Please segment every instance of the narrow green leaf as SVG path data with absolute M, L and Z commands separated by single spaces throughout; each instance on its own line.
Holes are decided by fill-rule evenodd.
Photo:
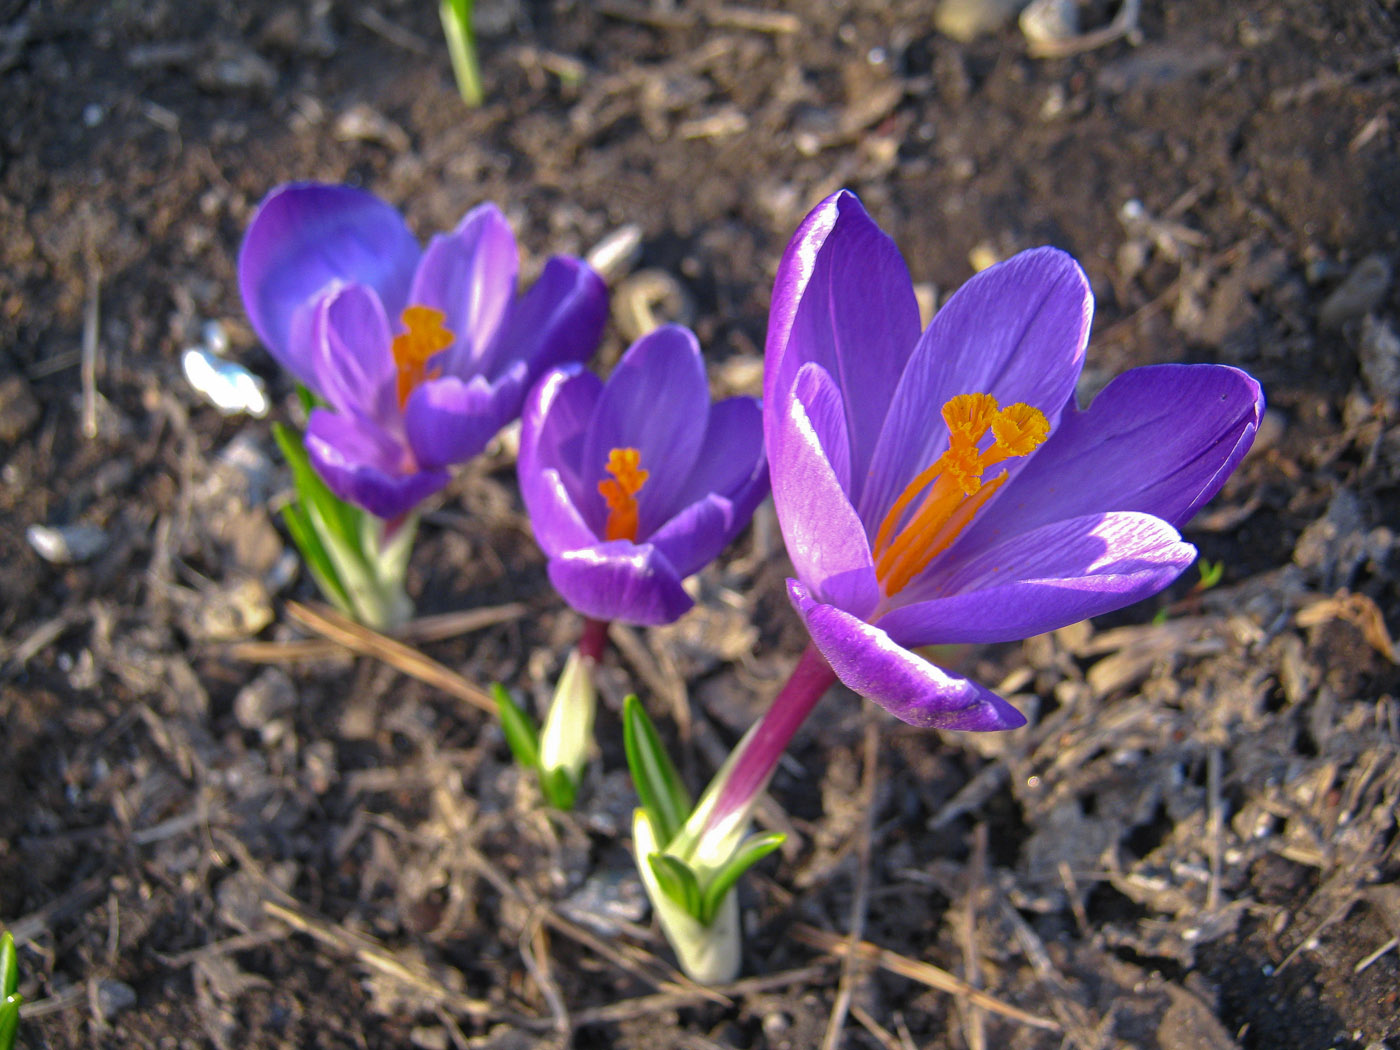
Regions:
M 0 1050 L 12 1050 L 17 1035 L 19 1018 L 20 996 L 15 996 L 4 1001 L 0 1006 Z
M 550 805 L 559 810 L 568 812 L 573 809 L 577 796 L 579 786 L 565 768 L 557 768 L 551 771 L 541 769 L 539 773 L 542 791 Z
M 758 861 L 781 846 L 786 836 L 779 832 L 768 832 L 749 837 L 722 868 L 714 875 L 703 891 L 698 917 L 701 922 L 707 925 L 712 922 L 725 896 L 744 873 Z
M 518 764 L 525 769 L 538 770 L 540 766 L 538 731 L 529 716 L 514 702 L 505 688 L 500 683 L 494 683 L 489 690 L 497 705 L 497 710 L 507 742 Z
M 300 502 L 292 502 L 282 508 L 283 520 L 294 543 L 322 594 L 341 611 L 353 617 L 354 612 L 348 593 L 341 581 L 331 559 Z
M 17 993 L 19 975 L 17 954 L 12 934 L 5 932 L 0 938 L 0 1050 L 12 1050 L 18 1029 L 20 1003 L 24 1000 Z
M 308 416 L 314 408 L 318 407 L 324 403 L 308 388 L 298 382 L 295 386 L 296 395 L 304 414 Z
M 636 791 L 661 845 L 669 845 L 690 815 L 692 804 L 678 771 L 667 753 L 651 721 L 635 694 L 625 698 L 623 716 L 625 753 Z
M 698 881 L 693 871 L 680 859 L 666 853 L 653 853 L 647 858 L 653 873 L 666 896 L 699 921 L 703 900 Z
M 1223 559 L 1212 563 L 1202 557 L 1197 565 L 1200 575 L 1200 580 L 1196 588 L 1199 591 L 1209 590 L 1219 584 L 1224 574 L 1225 564 Z
M 314 523 L 318 517 L 349 550 L 361 551 L 361 519 L 363 512 L 335 496 L 316 472 L 305 450 L 302 436 L 290 428 L 274 423 L 273 428 L 274 437 L 292 471 L 294 488 L 302 505 Z
M 474 108 L 481 106 L 484 101 L 484 93 L 476 53 L 475 33 L 472 24 L 474 0 L 441 0 L 440 15 L 455 77 L 461 97 L 467 106 Z
M 12 933 L 6 932 L 0 938 L 0 999 L 7 998 L 15 994 L 18 986 L 18 967 L 17 954 Z

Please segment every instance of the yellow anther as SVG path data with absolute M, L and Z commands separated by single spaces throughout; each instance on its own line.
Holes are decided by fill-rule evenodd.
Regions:
M 1045 441 L 1050 427 L 1044 414 L 1031 406 L 1019 403 L 1002 410 L 990 394 L 975 393 L 955 396 L 942 407 L 942 416 L 949 430 L 949 449 L 905 487 L 882 521 L 872 548 L 876 574 L 886 598 L 896 595 L 949 546 L 1008 478 L 1005 470 L 989 480 L 984 478 L 988 468 L 1005 460 L 1026 455 Z M 994 443 L 984 452 L 978 446 L 990 429 Z M 907 511 L 918 500 L 913 513 Z
M 943 406 L 942 414 L 954 444 L 961 438 L 975 446 L 983 437 L 998 415 L 998 404 L 992 395 L 980 393 L 956 395 Z
M 639 511 L 636 496 L 649 477 L 649 471 L 640 468 L 640 453 L 637 448 L 615 448 L 610 451 L 605 470 L 614 477 L 599 482 L 597 486 L 609 509 L 608 517 L 605 526 L 605 539 L 609 541 L 621 539 L 635 541 L 639 523 Z
M 403 408 L 413 390 L 425 380 L 436 378 L 441 374 L 440 369 L 428 370 L 427 363 L 431 357 L 450 346 L 455 340 L 454 334 L 443 325 L 446 316 L 441 310 L 419 305 L 406 307 L 401 316 L 405 331 L 393 338 L 392 351 L 397 371 L 397 392 L 399 407 Z
M 989 423 L 996 445 L 1004 451 L 1004 458 L 1025 456 L 1044 442 L 1048 436 L 1050 428 L 1048 420 L 1041 411 L 1025 403 L 1016 403 L 997 414 Z

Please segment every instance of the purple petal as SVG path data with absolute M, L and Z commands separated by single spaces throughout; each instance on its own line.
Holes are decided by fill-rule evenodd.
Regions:
M 370 422 L 318 409 L 312 412 L 305 437 L 306 450 L 317 471 L 337 496 L 385 519 L 397 518 L 448 483 L 447 471 L 435 470 L 402 472 L 404 450 Z
M 1026 724 L 1023 715 L 1003 699 L 977 683 L 932 664 L 894 642 L 886 632 L 838 608 L 815 601 L 799 581 L 789 579 L 789 595 L 819 651 L 843 683 L 862 696 L 875 701 L 903 721 L 916 726 L 958 730 L 985 731 L 1012 729 Z
M 404 426 L 408 441 L 419 464 L 425 467 L 441 467 L 464 462 L 481 453 L 499 430 L 518 416 L 526 392 L 527 374 L 525 363 L 521 362 L 493 384 L 478 374 L 465 381 L 455 376 L 424 382 L 411 393 L 404 409 Z
M 657 329 L 638 340 L 624 355 L 605 386 L 584 444 L 584 477 L 594 485 L 607 477 L 605 467 L 612 449 L 635 447 L 640 453 L 640 466 L 650 474 L 638 495 L 639 537 L 646 537 L 678 509 L 678 499 L 696 462 L 705 433 L 710 407 L 708 383 L 698 344 L 690 330 L 671 324 Z M 594 495 L 595 505 L 603 507 L 602 496 Z
M 1033 636 L 1129 605 L 1164 589 L 1192 563 L 1196 552 L 1166 521 L 1140 513 L 1110 513 L 1062 521 L 1024 533 L 968 559 L 958 559 L 942 571 L 935 570 L 898 597 L 913 601 L 880 618 L 879 625 L 904 645 L 1005 641 Z
M 624 539 L 561 554 L 551 559 L 548 568 L 550 578 L 556 589 L 571 607 L 588 617 L 599 620 L 616 620 L 650 627 L 671 623 L 690 609 L 694 604 L 681 585 L 680 577 L 662 553 L 650 544 L 636 545 Z
M 582 517 L 582 507 L 598 508 L 594 499 L 579 499 L 582 488 L 580 473 L 583 439 L 602 389 L 601 380 L 574 364 L 553 370 L 540 380 L 530 394 L 523 414 L 518 465 L 518 476 L 522 495 L 539 545 L 549 555 L 594 544 L 602 534 L 604 521 L 600 513 L 591 524 Z
M 950 553 L 958 557 L 973 554 L 1002 539 L 1057 520 L 1110 511 L 1139 511 L 1181 526 L 1216 493 L 1249 448 L 1264 406 L 1260 386 L 1246 373 L 1221 365 L 1164 365 L 1132 369 L 1109 384 L 1086 411 L 1068 410 L 1054 433 L 1000 498 L 985 510 Z
M 752 515 L 752 505 L 746 513 L 727 497 L 713 493 L 687 507 L 668 521 L 648 538 L 648 543 L 662 552 L 674 567 L 678 576 L 684 578 L 698 571 L 715 558 L 744 527 Z
M 606 285 L 594 270 L 580 259 L 556 255 L 548 260 L 538 280 L 514 305 L 494 340 L 477 362 L 477 366 L 487 377 L 494 377 L 509 369 L 517 361 L 527 362 L 532 378 L 558 365 L 585 362 L 596 351 L 608 314 L 608 298 Z
M 909 361 L 890 406 L 871 465 L 871 477 L 858 504 L 866 521 L 879 521 L 907 483 L 946 449 L 948 433 L 939 413 L 942 406 L 955 395 L 978 392 L 992 394 L 1002 406 L 1025 402 L 1042 411 L 1053 427 L 1072 395 L 1082 366 L 1094 303 L 1085 275 L 1073 258 L 1057 249 L 1043 248 L 1022 253 L 971 278 L 938 312 Z M 1025 460 L 1010 460 L 1005 469 L 1014 476 L 1024 467 Z
M 872 221 L 855 196 L 843 190 L 819 204 L 803 222 L 786 249 L 774 287 L 765 355 L 764 404 L 778 404 L 805 363 L 816 362 L 832 376 L 842 393 L 850 436 L 853 495 L 859 499 L 871 453 L 900 375 L 919 335 L 919 314 L 908 271 L 893 241 Z
M 816 378 L 824 373 L 815 363 L 803 372 L 806 377 L 777 405 L 766 406 L 765 417 L 774 500 L 789 556 L 800 579 L 822 599 L 862 617 L 872 612 L 880 599 L 865 528 L 849 501 L 808 408 L 798 393 L 808 387 L 820 401 L 823 385 Z M 842 414 L 821 413 L 828 423 L 844 429 Z M 839 448 L 846 444 L 843 432 L 827 436 L 827 441 Z
M 682 498 L 692 501 L 649 536 L 648 541 L 662 551 L 682 578 L 697 572 L 717 556 L 749 522 L 756 507 L 768 492 L 768 477 L 762 441 L 761 416 L 756 399 L 738 396 L 712 405 L 699 460 L 686 483 Z
M 346 186 L 301 183 L 276 188 L 260 205 L 244 239 L 239 258 L 240 291 L 252 325 L 274 356 L 303 383 L 313 386 L 316 376 L 311 363 L 300 352 L 307 340 L 293 338 L 293 328 L 310 324 L 304 307 L 326 286 L 336 281 L 361 283 L 375 290 L 389 315 L 396 316 L 403 308 L 419 256 L 419 246 L 398 212 L 371 194 Z
M 412 285 L 409 302 L 439 309 L 446 315 L 445 326 L 456 337 L 453 346 L 445 353 L 442 365 L 445 373 L 465 378 L 477 373 L 482 356 L 487 352 L 506 318 L 515 296 L 518 266 L 517 244 L 507 220 L 493 204 L 482 204 L 468 213 L 453 233 L 435 236 L 425 251 Z
M 315 302 L 310 328 L 311 344 L 309 355 L 316 379 L 314 386 L 323 398 L 342 413 L 365 415 L 384 425 L 398 414 L 395 373 L 391 348 L 392 336 L 381 303 L 373 290 L 363 285 L 352 284 L 336 287 Z

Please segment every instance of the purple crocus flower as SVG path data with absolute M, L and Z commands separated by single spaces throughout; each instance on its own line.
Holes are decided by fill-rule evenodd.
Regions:
M 578 366 L 558 368 L 545 376 L 531 394 L 523 415 L 519 463 L 520 487 L 539 543 L 549 557 L 548 572 L 555 587 L 570 605 L 594 621 L 620 620 L 649 626 L 673 622 L 694 604 L 680 582 L 712 560 L 744 526 L 768 490 L 760 409 L 754 398 L 738 397 L 711 404 L 699 345 L 689 329 L 667 325 L 641 338 L 627 351 L 606 384 Z
M 1043 633 L 1126 605 L 1166 588 L 1196 556 L 1176 530 L 1215 494 L 1251 445 L 1263 404 L 1259 384 L 1238 369 L 1208 365 L 1135 368 L 1109 384 L 1085 411 L 1073 401 L 1090 327 L 1092 296 L 1084 274 L 1072 257 L 1050 248 L 1027 251 L 974 277 L 948 301 L 922 335 L 910 278 L 898 250 L 848 191 L 824 200 L 805 220 L 785 252 L 775 285 L 766 352 L 764 427 L 776 508 L 796 575 L 788 590 L 820 656 L 846 685 L 914 725 L 989 731 L 1023 725 L 1022 714 L 983 686 L 926 660 L 912 649 L 932 644 L 1001 642 Z
M 529 292 L 517 297 L 517 245 L 500 210 L 487 203 L 470 211 L 453 232 L 435 236 L 424 251 L 395 208 L 353 187 L 306 183 L 278 187 L 261 203 L 245 237 L 239 260 L 240 287 L 251 324 L 276 358 L 330 407 L 312 411 L 304 442 L 320 475 L 337 495 L 387 520 L 399 517 L 448 481 L 447 467 L 477 455 L 501 427 L 518 416 L 531 383 L 549 367 L 586 359 L 596 347 L 606 316 L 606 289 L 596 273 L 578 258 L 552 257 Z

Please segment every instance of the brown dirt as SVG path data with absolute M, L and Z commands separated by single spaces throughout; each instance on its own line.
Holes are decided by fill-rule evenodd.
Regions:
M 0 1 L 0 460 L 0 922 L 17 933 L 29 1007 L 19 1042 L 28 1046 L 533 1047 L 697 1048 L 818 1046 L 844 976 L 806 928 L 848 935 L 863 856 L 869 856 L 862 938 L 892 953 L 946 969 L 1055 1027 L 1034 1028 L 880 967 L 856 966 L 844 1046 L 1308 1050 L 1400 1048 L 1396 806 L 1400 796 L 1400 683 L 1383 625 L 1400 623 L 1395 532 L 1400 483 L 1400 294 L 1389 274 L 1400 248 L 1400 12 L 1392 0 L 1146 4 L 1140 36 L 1063 59 L 1033 59 L 1014 27 L 963 46 L 935 33 L 927 3 L 667 4 L 482 1 L 487 106 L 470 113 L 456 99 L 432 4 Z M 1032 728 L 989 739 L 914 733 L 833 690 L 772 787 L 791 819 L 789 847 L 745 883 L 748 983 L 717 1001 L 674 995 L 668 953 L 649 923 L 624 847 L 629 795 L 615 717 L 600 719 L 602 757 L 574 817 L 544 815 L 484 716 L 375 662 L 341 655 L 261 667 L 231 653 L 230 642 L 294 638 L 282 601 L 313 594 L 283 572 L 285 547 L 266 502 L 287 489 L 264 422 L 222 418 L 183 382 L 178 355 L 217 320 L 290 418 L 293 393 L 241 320 L 232 261 L 253 206 L 276 182 L 305 178 L 354 181 L 401 205 L 425 236 L 485 198 L 505 206 L 529 256 L 585 250 L 623 223 L 641 226 L 641 257 L 617 286 L 608 360 L 661 279 L 658 315 L 694 324 L 721 387 L 754 390 L 774 265 L 805 209 L 841 184 L 853 188 L 906 252 L 915 279 L 945 294 L 971 273 L 970 257 L 1054 242 L 1082 259 L 1099 299 L 1087 389 L 1133 364 L 1179 360 L 1239 363 L 1264 382 L 1272 410 L 1257 451 L 1188 532 L 1225 579 L 1202 595 L 1185 579 L 1155 604 L 1024 643 L 953 654 L 1032 713 Z M 775 689 L 803 641 L 782 592 L 785 562 L 767 509 L 721 564 L 703 574 L 700 612 L 613 658 L 603 688 L 612 712 L 627 689 L 642 689 L 698 784 Z M 506 444 L 463 473 L 425 523 L 410 583 L 425 614 L 523 601 L 530 612 L 423 648 L 470 679 L 539 692 L 557 671 L 579 623 L 553 599 L 516 493 Z M 46 563 L 24 538 L 33 524 L 95 526 L 104 547 L 76 566 Z M 878 733 L 878 778 L 862 760 L 865 734 Z

